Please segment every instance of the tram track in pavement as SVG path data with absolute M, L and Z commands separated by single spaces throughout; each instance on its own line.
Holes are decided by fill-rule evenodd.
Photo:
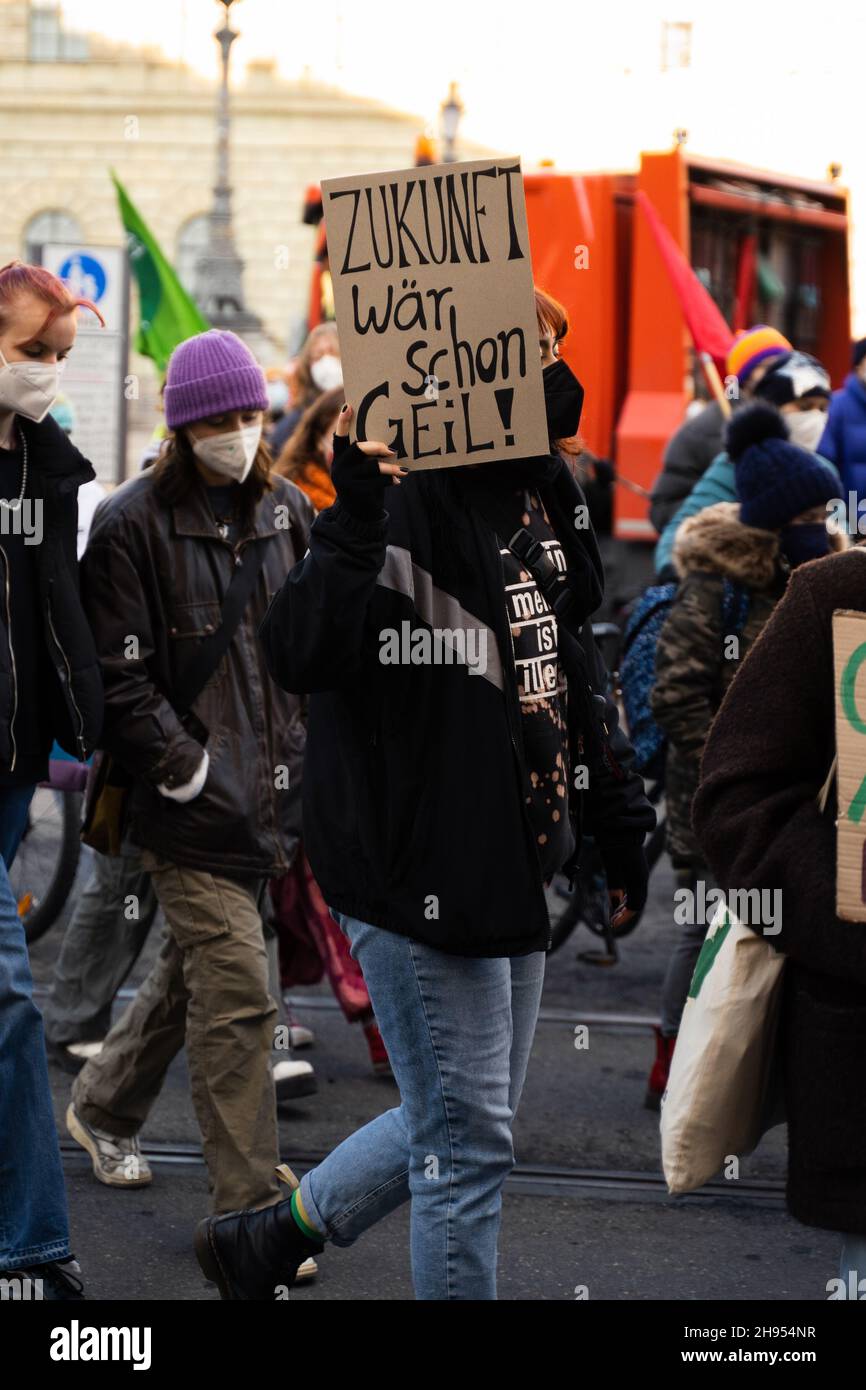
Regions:
M 519 1195 L 562 1197 L 590 1196 L 601 1199 L 625 1201 L 714 1202 L 737 1202 L 776 1207 L 784 1203 L 784 1182 L 761 1178 L 711 1181 L 695 1192 L 671 1198 L 663 1177 L 659 1172 L 612 1169 L 573 1168 L 541 1163 L 518 1163 L 505 1183 L 508 1190 Z M 626 1012 L 595 1012 L 569 1008 L 541 1007 L 538 1023 L 573 1027 L 581 1024 L 608 1032 L 636 1034 L 650 1032 L 658 1021 L 656 1017 Z M 202 1150 L 194 1144 L 153 1142 L 142 1144 L 142 1153 L 152 1165 L 174 1164 L 203 1166 Z M 307 1012 L 331 1012 L 340 1009 L 336 1001 L 327 996 L 287 996 L 289 1006 Z M 283 1160 L 302 1173 L 327 1157 L 325 1152 L 299 1151 L 283 1155 Z M 64 1159 L 90 1161 L 84 1151 L 71 1140 L 60 1140 Z M 127 987 L 119 991 L 118 998 L 133 998 L 135 990 Z M 37 986 L 34 993 L 47 994 L 48 990 Z
M 586 1025 L 606 1031 L 651 1032 L 660 1022 L 659 1016 L 613 1011 L 585 1011 L 573 1008 L 556 1008 L 542 1005 L 538 1014 L 538 1024 Z M 324 996 L 303 996 L 287 995 L 287 1002 L 290 1007 L 306 1012 L 324 1011 L 328 1012 L 339 1010 L 337 1000 Z
M 603 1031 L 636 1033 L 649 1032 L 660 1023 L 658 1016 L 612 1011 L 586 1011 L 570 1008 L 555 1008 L 543 1006 L 539 1011 L 538 1024 L 558 1024 L 570 1026 L 585 1025 L 598 1028 Z M 288 1005 L 304 1013 L 327 1012 L 340 1012 L 340 1006 L 333 997 L 310 995 L 299 996 L 289 994 L 286 998 Z M 115 998 L 129 1002 L 135 995 L 136 989 L 127 986 L 120 989 Z M 47 997 L 50 991 L 46 985 L 34 985 L 34 997 Z
M 695 1192 L 676 1197 L 670 1197 L 663 1176 L 659 1173 L 609 1169 L 583 1169 L 529 1162 L 517 1164 L 506 1182 L 506 1189 L 517 1195 L 552 1197 L 591 1196 L 602 1199 L 626 1201 L 715 1202 L 741 1202 L 774 1207 L 784 1202 L 784 1184 L 778 1181 L 753 1178 L 733 1181 L 711 1181 Z M 202 1150 L 193 1144 L 151 1142 L 141 1143 L 141 1152 L 151 1165 L 204 1166 Z M 327 1157 L 325 1152 L 298 1151 L 282 1154 L 282 1159 L 301 1175 Z M 81 1164 L 90 1164 L 89 1155 L 74 1141 L 60 1140 L 60 1149 L 64 1160 L 80 1160 Z

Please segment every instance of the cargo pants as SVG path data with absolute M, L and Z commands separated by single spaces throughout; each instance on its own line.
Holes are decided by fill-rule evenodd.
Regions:
M 150 875 L 168 927 L 159 957 L 127 1009 L 110 1030 L 99 1055 L 89 1060 L 76 1079 L 72 1095 L 77 1111 L 88 1124 L 122 1138 L 138 1134 L 158 1096 L 170 1063 L 186 1042 L 192 1097 L 201 1133 L 215 1212 L 263 1206 L 280 1200 L 274 1170 L 279 1161 L 275 1095 L 269 1066 L 277 1008 L 269 990 L 268 963 L 259 908 L 267 881 L 231 879 L 180 866 L 144 850 L 141 862 Z

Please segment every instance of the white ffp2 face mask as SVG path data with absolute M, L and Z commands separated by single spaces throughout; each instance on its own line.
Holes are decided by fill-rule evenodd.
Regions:
M 1 350 L 0 352 L 0 408 L 13 411 L 37 423 L 44 419 L 59 394 L 60 379 L 65 362 L 45 363 L 27 360 L 8 362 Z
M 791 441 L 804 449 L 811 451 L 816 451 L 828 420 L 828 414 L 817 407 L 806 411 L 792 412 L 785 417 Z
M 311 378 L 318 389 L 323 393 L 343 385 L 343 377 L 341 359 L 333 354 L 325 354 L 311 364 L 310 369 Z
M 262 423 L 223 433 L 200 439 L 190 435 L 194 453 L 206 466 L 234 481 L 241 483 L 246 479 L 252 467 L 262 434 Z

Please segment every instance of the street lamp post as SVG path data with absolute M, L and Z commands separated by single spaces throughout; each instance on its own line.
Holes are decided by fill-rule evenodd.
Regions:
M 204 314 L 214 326 L 245 332 L 260 330 L 261 322 L 244 304 L 242 280 L 244 266 L 234 243 L 231 212 L 229 66 L 231 46 L 239 34 L 230 27 L 230 7 L 237 0 L 219 0 L 225 6 L 225 22 L 215 34 L 221 50 L 221 78 L 217 102 L 217 175 L 213 193 L 213 204 L 208 221 L 208 241 L 195 267 L 195 297 Z
M 456 137 L 459 124 L 464 108 L 460 100 L 455 82 L 450 82 L 448 98 L 442 105 L 440 113 L 443 151 L 442 156 L 443 162 L 454 162 L 456 158 Z

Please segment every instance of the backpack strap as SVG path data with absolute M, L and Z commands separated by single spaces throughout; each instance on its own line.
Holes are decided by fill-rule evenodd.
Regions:
M 580 710 L 579 720 L 586 756 L 597 764 L 604 756 L 607 731 L 605 697 L 594 688 L 586 654 L 580 640 L 574 636 L 564 622 L 565 615 L 572 607 L 576 596 L 566 577 L 558 568 L 547 550 L 526 528 L 520 527 L 505 544 L 528 570 L 557 619 L 558 647 L 561 661 L 569 682 L 569 690 Z
M 575 598 L 574 590 L 568 585 L 566 577 L 558 568 L 547 550 L 525 527 L 520 527 L 506 542 L 507 547 L 528 569 L 551 609 L 558 618 L 563 618 L 573 605 Z
M 601 729 L 606 733 L 605 719 L 607 710 L 605 698 L 594 689 L 586 653 L 581 642 L 566 626 L 565 617 L 570 611 L 577 596 L 566 574 L 561 573 L 546 548 L 522 525 L 505 541 L 511 525 L 501 500 L 488 498 L 481 504 L 475 503 L 477 512 L 500 540 L 530 573 L 557 620 L 559 658 L 568 679 L 570 697 L 577 706 L 579 723 L 587 760 L 598 764 L 604 756 L 604 740 Z
M 237 557 L 234 571 L 222 604 L 220 626 L 211 634 L 199 641 L 179 664 L 170 702 L 179 714 L 186 713 L 217 668 L 221 659 L 229 647 L 255 588 L 265 557 L 266 538 L 259 538 L 244 545 L 241 555 Z

